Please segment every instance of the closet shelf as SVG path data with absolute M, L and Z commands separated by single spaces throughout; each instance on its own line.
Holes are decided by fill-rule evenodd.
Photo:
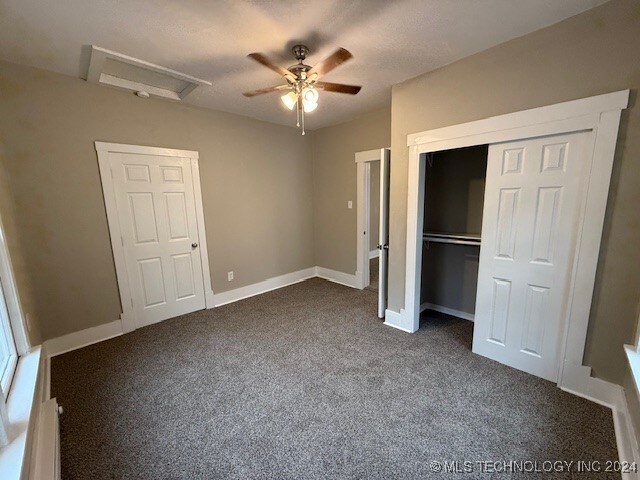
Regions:
M 425 232 L 423 235 L 423 241 L 429 242 L 442 243 L 466 245 L 480 246 L 481 242 L 481 236 L 476 234 L 455 234 L 431 232 Z

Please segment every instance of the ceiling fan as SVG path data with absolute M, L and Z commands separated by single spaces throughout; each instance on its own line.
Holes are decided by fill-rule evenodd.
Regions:
M 305 135 L 304 122 L 304 113 L 310 113 L 318 107 L 318 89 L 333 92 L 354 95 L 358 93 L 362 87 L 350 85 L 318 81 L 319 77 L 326 74 L 348 60 L 352 58 L 352 54 L 344 48 L 340 48 L 331 55 L 313 67 L 303 63 L 309 52 L 308 46 L 303 45 L 296 45 L 292 47 L 292 53 L 299 62 L 287 69 L 277 65 L 263 54 L 259 53 L 252 53 L 247 56 L 254 60 L 281 75 L 288 83 L 243 93 L 246 98 L 268 93 L 287 91 L 280 99 L 290 111 L 296 106 L 297 118 L 297 126 L 302 128 L 302 135 Z

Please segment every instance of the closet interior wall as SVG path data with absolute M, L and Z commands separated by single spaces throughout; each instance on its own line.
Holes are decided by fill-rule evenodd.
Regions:
M 480 235 L 481 231 L 487 161 L 488 146 L 484 145 L 439 152 L 432 155 L 427 161 L 424 218 L 424 233 L 469 234 Z M 480 245 L 451 244 L 423 241 L 421 304 L 427 303 L 473 315 L 475 310 Z

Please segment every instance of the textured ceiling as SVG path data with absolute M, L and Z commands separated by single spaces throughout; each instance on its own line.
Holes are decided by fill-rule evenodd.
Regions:
M 362 91 L 355 97 L 322 92 L 317 110 L 308 116 L 307 126 L 312 129 L 345 121 L 371 110 L 390 105 L 391 85 L 551 24 L 606 2 L 602 0 L 321 0 L 310 1 L 210 0 L 0 0 L 0 58 L 77 77 L 85 76 L 88 59 L 88 45 L 94 44 L 211 81 L 212 87 L 200 87 L 186 98 L 184 102 L 202 107 L 231 112 L 281 124 L 293 125 L 295 114 L 283 108 L 276 93 L 250 99 L 242 97 L 241 92 L 280 83 L 277 74 L 246 58 L 247 54 L 256 51 L 266 53 L 286 67 L 295 62 L 287 48 L 302 41 L 312 49 L 306 63 L 313 65 L 340 46 L 352 51 L 355 58 L 322 78 L 328 81 L 363 85 Z

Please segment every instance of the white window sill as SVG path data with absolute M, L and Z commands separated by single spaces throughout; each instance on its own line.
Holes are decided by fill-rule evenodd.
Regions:
M 28 457 L 30 450 L 28 446 L 29 426 L 37 409 L 35 395 L 37 388 L 41 352 L 42 348 L 38 347 L 19 359 L 7 402 L 7 410 L 9 422 L 9 432 L 10 444 L 0 450 L 0 477 L 4 480 L 20 480 L 23 470 L 28 464 Z
M 640 352 L 634 346 L 628 345 L 624 345 L 624 349 L 627 357 L 637 393 L 640 395 Z

